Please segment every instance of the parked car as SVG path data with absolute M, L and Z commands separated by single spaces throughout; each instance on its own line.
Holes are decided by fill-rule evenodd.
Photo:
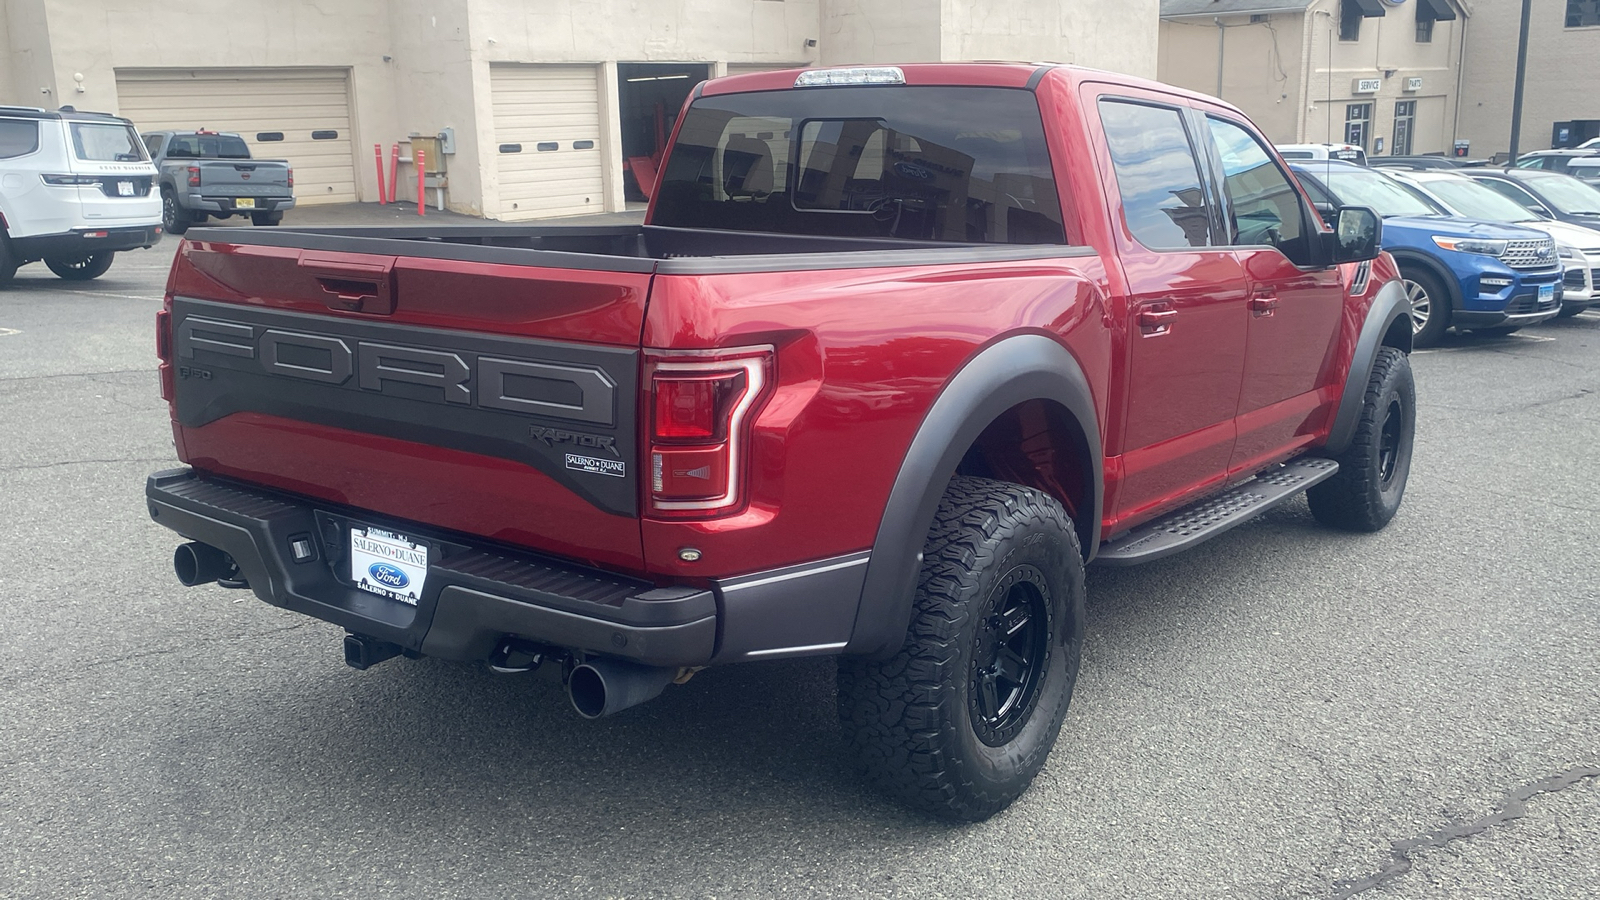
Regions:
M 155 131 L 142 134 L 152 158 L 160 170 L 159 179 L 164 222 L 169 233 L 181 234 L 193 225 L 210 218 L 249 217 L 255 226 L 279 225 L 285 211 L 295 206 L 293 172 L 287 161 L 253 159 L 246 141 L 236 133 L 202 131 Z
M 1544 219 L 1478 181 L 1460 174 L 1437 171 L 1418 172 L 1391 172 L 1391 176 L 1421 191 L 1455 215 L 1474 219 L 1520 225 L 1544 232 L 1555 240 L 1564 270 L 1561 317 L 1574 316 L 1600 302 L 1594 291 L 1600 265 L 1600 230 Z
M 1461 169 L 1461 174 L 1481 180 L 1485 185 L 1508 197 L 1539 216 L 1591 228 L 1600 228 L 1600 189 L 1566 174 L 1533 169 L 1499 168 Z
M 77 111 L 69 107 L 49 111 L 37 108 L 0 106 L 0 282 L 10 283 L 20 265 L 42 260 L 55 275 L 68 280 L 92 280 L 108 271 L 117 252 L 154 246 L 162 236 L 159 202 L 152 191 L 156 172 L 129 120 L 104 114 Z
M 1600 157 L 1600 150 L 1576 149 L 1553 149 L 1551 150 L 1535 151 L 1520 155 L 1514 164 L 1513 168 L 1524 169 L 1535 169 L 1566 173 L 1570 164 L 1576 160 Z
M 1354 144 L 1325 143 L 1308 143 L 1306 144 L 1280 144 L 1275 147 L 1283 159 L 1296 161 L 1305 160 L 1339 160 L 1365 166 L 1369 163 L 1369 159 L 1364 149 Z
M 1435 155 L 1413 155 L 1411 156 L 1376 156 L 1368 158 L 1368 165 L 1375 168 L 1426 169 L 1453 170 L 1461 167 L 1461 162 L 1454 158 Z
M 1564 274 L 1552 237 L 1521 226 L 1453 217 L 1446 208 L 1382 172 L 1340 161 L 1298 163 L 1292 167 L 1321 210 L 1332 210 L 1349 205 L 1369 206 L 1384 217 L 1384 249 L 1392 254 L 1399 265 L 1409 301 L 1416 346 L 1430 346 L 1438 342 L 1449 327 L 1493 334 L 1506 334 L 1557 315 L 1561 309 L 1559 291 Z
M 1600 186 L 1600 154 L 1593 157 L 1580 158 L 1570 161 L 1565 174 L 1578 179 L 1592 186 Z
M 578 713 L 596 718 L 648 700 L 705 665 L 836 655 L 842 734 L 874 784 L 939 817 L 980 820 L 1010 805 L 1042 768 L 1067 711 L 1084 642 L 1084 564 L 1131 565 L 1175 554 L 1308 490 L 1311 514 L 1334 528 L 1376 532 L 1397 512 L 1408 476 L 1416 418 L 1406 301 L 1373 211 L 1346 207 L 1325 227 L 1249 120 L 1223 102 L 1154 82 L 1063 66 L 937 64 L 766 72 L 713 80 L 697 89 L 668 148 L 644 226 L 282 231 L 219 229 L 178 252 L 157 326 L 161 379 L 184 468 L 152 474 L 145 493 L 155 521 L 185 537 L 174 564 L 181 582 L 248 585 L 260 599 L 344 627 L 346 661 L 362 669 L 399 655 L 487 661 L 504 670 L 559 665 Z

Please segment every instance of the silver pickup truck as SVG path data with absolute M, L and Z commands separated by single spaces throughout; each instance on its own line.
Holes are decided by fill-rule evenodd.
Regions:
M 255 226 L 279 225 L 284 211 L 294 206 L 293 171 L 286 160 L 253 160 L 248 144 L 237 133 L 198 131 L 148 131 L 141 135 L 159 171 L 164 226 L 169 233 L 182 234 L 192 225 L 203 223 L 207 217 L 223 219 L 233 216 L 249 216 Z

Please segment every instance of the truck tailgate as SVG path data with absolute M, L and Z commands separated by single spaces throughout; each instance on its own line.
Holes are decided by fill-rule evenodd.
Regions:
M 204 159 L 187 161 L 187 165 L 200 167 L 200 188 L 203 192 L 212 193 L 222 188 L 250 194 L 286 194 L 290 191 L 289 182 L 289 168 L 287 162 L 274 160 L 249 160 Z
M 181 458 L 199 469 L 394 518 L 444 528 L 622 570 L 643 570 L 638 522 L 637 405 L 641 329 L 651 276 L 649 260 L 618 259 L 616 268 L 602 271 L 229 242 L 225 231 L 195 231 L 181 248 L 169 284 L 174 429 Z M 316 244 L 314 236 L 283 234 L 279 244 Z M 401 242 L 373 241 L 385 253 Z

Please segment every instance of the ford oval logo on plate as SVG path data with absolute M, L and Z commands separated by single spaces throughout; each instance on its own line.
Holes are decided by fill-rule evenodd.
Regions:
M 368 573 L 373 580 L 392 589 L 402 589 L 409 585 L 410 579 L 404 572 L 392 565 L 385 563 L 375 563 L 369 566 Z

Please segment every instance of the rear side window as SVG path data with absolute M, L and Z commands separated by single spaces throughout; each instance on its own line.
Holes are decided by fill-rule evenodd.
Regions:
M 1179 109 L 1118 100 L 1101 100 L 1099 107 L 1129 230 L 1143 246 L 1153 249 L 1176 249 L 1208 246 L 1212 211 L 1202 186 L 1196 157 Z
M 0 158 L 10 158 L 22 156 L 37 151 L 39 144 L 38 122 L 34 120 L 22 120 L 0 119 Z
M 171 143 L 167 153 L 167 158 L 205 158 L 246 159 L 250 158 L 250 152 L 244 140 L 236 135 L 219 135 L 176 135 L 171 138 Z
M 662 179 L 652 219 L 655 225 L 798 234 L 978 243 L 1065 243 L 1066 235 L 1037 103 L 1032 93 L 1016 89 L 851 86 L 701 97 L 687 112 Z
M 1208 117 L 1207 121 L 1223 168 L 1225 190 L 1231 210 L 1231 243 L 1239 245 L 1268 245 L 1277 247 L 1293 259 L 1299 255 L 1305 224 L 1300 196 L 1257 139 L 1246 129 L 1232 122 Z
M 148 160 L 145 146 L 132 126 L 118 123 L 100 123 L 70 122 L 70 130 L 76 157 L 84 161 L 130 162 Z

